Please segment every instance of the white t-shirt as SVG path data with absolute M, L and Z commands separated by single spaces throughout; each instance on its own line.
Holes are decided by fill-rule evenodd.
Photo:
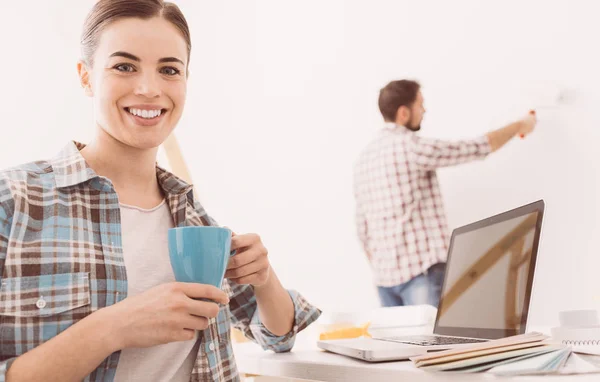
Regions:
M 164 200 L 161 204 L 151 210 L 120 204 L 124 260 L 126 268 L 128 284 L 128 296 L 133 296 L 141 293 L 157 285 L 175 281 L 168 254 L 168 229 L 173 227 L 173 221 L 167 204 Z M 174 342 L 148 348 L 130 348 L 122 350 L 116 373 L 115 381 L 162 381 L 188 382 L 199 349 L 198 332 L 194 340 L 179 342 Z

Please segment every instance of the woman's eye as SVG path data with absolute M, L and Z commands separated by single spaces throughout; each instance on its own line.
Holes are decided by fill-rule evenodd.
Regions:
M 165 67 L 161 68 L 161 73 L 170 76 L 178 75 L 180 72 L 179 70 L 173 67 Z
M 115 66 L 114 65 L 114 69 L 121 72 L 133 72 L 134 70 L 133 66 L 129 64 L 119 64 Z

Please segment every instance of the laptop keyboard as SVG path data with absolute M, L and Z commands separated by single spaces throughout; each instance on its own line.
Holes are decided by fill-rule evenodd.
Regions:
M 384 340 L 398 342 L 408 344 L 424 346 L 450 345 L 459 344 L 475 343 L 486 342 L 487 340 L 465 338 L 455 337 L 435 336 L 431 336 L 412 336 L 390 337 L 385 337 Z

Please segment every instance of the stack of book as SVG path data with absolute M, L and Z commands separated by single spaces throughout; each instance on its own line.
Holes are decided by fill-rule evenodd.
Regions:
M 539 333 L 533 332 L 527 334 L 519 335 L 461 347 L 411 358 L 416 366 L 427 371 L 450 372 L 470 373 L 486 371 L 500 375 L 533 374 L 543 374 L 559 372 L 571 354 L 571 349 L 566 345 L 550 341 L 549 337 Z

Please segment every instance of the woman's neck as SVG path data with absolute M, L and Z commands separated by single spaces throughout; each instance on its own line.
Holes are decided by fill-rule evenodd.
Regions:
M 156 175 L 156 155 L 159 148 L 139 149 L 128 146 L 115 139 L 100 128 L 94 140 L 81 150 L 82 155 L 90 167 L 99 175 L 110 179 L 119 197 L 120 202 L 144 208 L 151 208 L 157 205 L 162 201 L 163 197 Z

